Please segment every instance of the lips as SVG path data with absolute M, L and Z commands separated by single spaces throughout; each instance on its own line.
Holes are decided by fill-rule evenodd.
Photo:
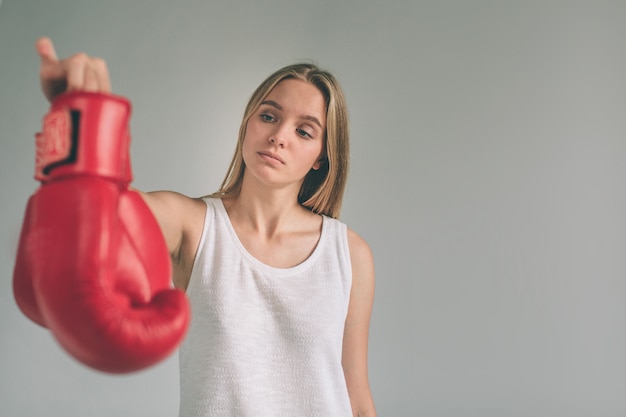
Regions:
M 281 164 L 285 164 L 285 163 L 277 154 L 267 151 L 263 151 L 265 152 L 259 152 L 259 155 L 275 160 L 281 163 Z

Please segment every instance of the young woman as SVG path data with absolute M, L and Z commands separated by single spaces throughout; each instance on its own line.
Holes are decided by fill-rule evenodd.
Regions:
M 297 64 L 276 71 L 257 88 L 246 107 L 235 154 L 220 191 L 202 198 L 190 198 L 177 193 L 164 191 L 141 194 L 159 222 L 173 261 L 173 284 L 187 293 L 192 309 L 192 323 L 180 350 L 181 395 L 180 416 L 376 416 L 368 381 L 367 362 L 368 332 L 374 292 L 374 269 L 371 251 L 364 240 L 338 220 L 347 173 L 348 155 L 348 128 L 346 102 L 334 76 L 310 64 Z M 80 54 L 59 61 L 49 38 L 41 38 L 36 46 L 41 59 L 40 73 L 43 92 L 50 101 L 63 91 L 82 90 L 109 93 L 111 88 L 105 61 Z

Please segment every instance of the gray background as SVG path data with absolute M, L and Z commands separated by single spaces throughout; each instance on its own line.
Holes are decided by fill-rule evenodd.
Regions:
M 26 200 L 37 186 L 33 178 L 33 137 L 48 106 L 37 88 L 38 61 L 32 44 L 41 34 L 52 37 L 62 57 L 81 50 L 108 59 L 115 92 L 129 97 L 134 105 L 132 150 L 136 187 L 146 190 L 174 189 L 195 197 L 216 190 L 232 154 L 243 107 L 253 88 L 275 68 L 307 58 L 337 73 L 349 100 L 352 126 L 352 168 L 342 219 L 370 242 L 377 263 L 377 290 L 370 342 L 371 384 L 380 416 L 565 416 L 626 416 L 626 163 L 626 1 L 360 1 L 247 0 L 243 1 L 5 0 L 0 9 L 0 194 L 2 198 L 0 270 L 0 415 L 5 416 L 176 416 L 178 405 L 177 356 L 137 375 L 111 376 L 85 369 L 60 350 L 48 333 L 23 318 L 13 303 L 10 285 L 16 245 Z

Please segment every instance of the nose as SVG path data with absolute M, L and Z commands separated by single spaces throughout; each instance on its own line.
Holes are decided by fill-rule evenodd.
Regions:
M 274 135 L 269 138 L 269 142 L 274 145 L 279 147 L 282 148 L 284 147 L 284 143 L 282 140 L 281 141 L 277 135 Z
M 287 133 L 285 127 L 279 125 L 271 134 L 268 139 L 271 144 L 275 146 L 277 146 L 281 148 L 284 148 L 286 143 L 286 135 Z

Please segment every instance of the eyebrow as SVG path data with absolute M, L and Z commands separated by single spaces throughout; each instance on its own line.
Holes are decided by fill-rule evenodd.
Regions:
M 268 105 L 282 111 L 283 107 L 278 103 L 272 100 L 266 100 L 261 103 L 263 105 Z M 300 118 L 311 121 L 318 125 L 319 127 L 323 129 L 321 123 L 316 117 L 308 115 L 305 115 Z

